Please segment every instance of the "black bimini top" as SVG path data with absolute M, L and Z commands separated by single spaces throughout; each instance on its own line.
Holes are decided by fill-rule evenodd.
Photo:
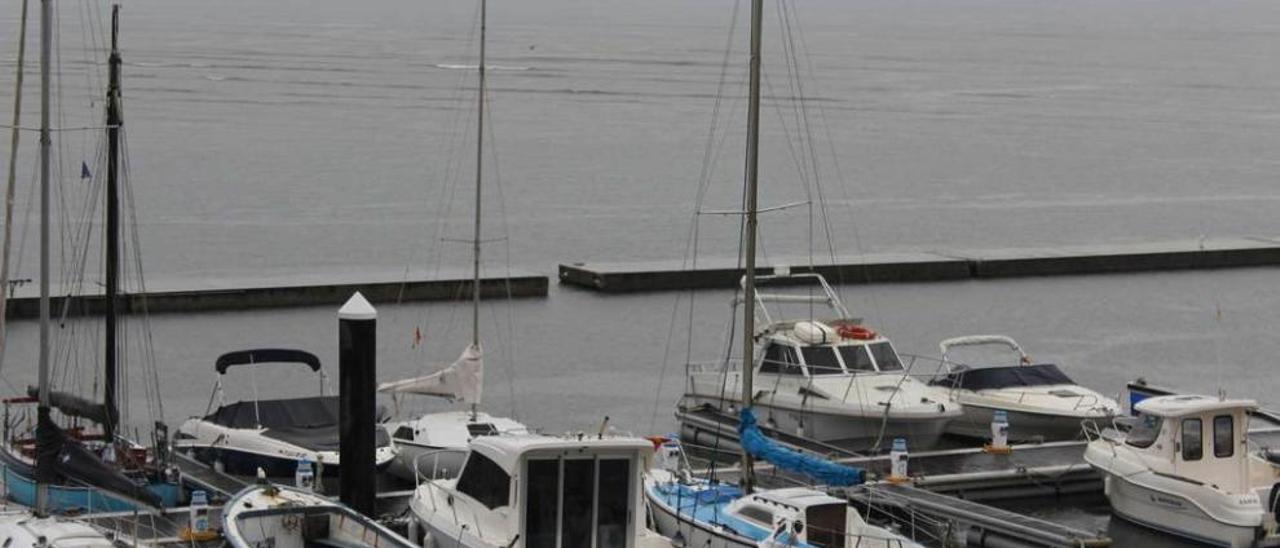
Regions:
M 318 371 L 322 368 L 319 359 L 313 354 L 305 351 L 293 349 L 264 348 L 235 351 L 227 353 L 218 357 L 215 364 L 215 368 L 219 374 L 225 374 L 229 367 L 241 365 L 269 363 L 299 363 L 309 366 L 312 371 Z
M 1035 364 L 998 367 L 968 368 L 957 370 L 934 380 L 929 384 L 975 391 L 989 389 L 1075 384 L 1056 364 Z
M 258 401 L 256 407 L 254 401 L 243 401 L 223 406 L 203 419 L 228 428 L 253 429 L 260 425 L 265 429 L 264 435 L 302 447 L 318 451 L 337 450 L 339 445 L 339 396 L 317 396 L 291 399 L 263 400 Z M 375 444 L 380 447 L 389 444 L 389 438 L 383 428 L 377 428 Z M 379 408 L 378 421 L 383 415 L 385 410 Z

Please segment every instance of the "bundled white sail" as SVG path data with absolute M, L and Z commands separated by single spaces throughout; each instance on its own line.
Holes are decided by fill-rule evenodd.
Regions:
M 483 389 L 483 362 L 481 349 L 476 345 L 468 345 L 456 362 L 441 370 L 424 376 L 385 383 L 379 386 L 378 391 L 393 394 L 415 394 L 442 397 L 452 401 L 476 405 L 480 405 Z

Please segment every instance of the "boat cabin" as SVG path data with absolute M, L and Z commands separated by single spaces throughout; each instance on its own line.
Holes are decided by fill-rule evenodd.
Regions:
M 768 333 L 757 367 L 757 374 L 812 377 L 831 375 L 850 375 L 876 373 L 897 373 L 904 370 L 903 364 L 892 344 L 888 339 L 861 325 L 840 322 L 798 321 L 773 326 Z
M 654 452 L 650 441 L 636 438 L 556 437 L 533 435 L 506 435 L 474 438 L 458 479 L 428 481 L 419 488 L 411 505 L 426 527 L 453 539 L 474 534 L 489 541 L 504 539 L 498 544 L 531 548 L 570 548 L 574 547 L 633 548 L 644 523 L 641 476 Z
M 737 499 L 726 509 L 729 514 L 769 531 L 777 531 L 785 525 L 790 539 L 781 539 L 818 547 L 844 547 L 848 529 L 848 520 L 852 517 L 862 519 L 854 512 L 848 512 L 847 502 L 807 488 L 789 488 L 764 491 Z
M 1203 483 L 1228 493 L 1239 494 L 1251 491 L 1248 475 L 1247 422 L 1248 413 L 1258 408 L 1253 400 L 1229 400 L 1196 395 L 1177 395 L 1150 398 L 1137 403 L 1134 408 L 1138 416 L 1123 442 L 1126 447 L 1142 455 L 1152 470 Z

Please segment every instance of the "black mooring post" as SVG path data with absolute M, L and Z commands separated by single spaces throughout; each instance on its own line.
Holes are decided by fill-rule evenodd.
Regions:
M 376 485 L 375 443 L 376 319 L 376 309 L 357 291 L 339 311 L 339 328 L 340 468 L 339 473 L 340 501 L 356 511 L 371 517 L 375 515 Z

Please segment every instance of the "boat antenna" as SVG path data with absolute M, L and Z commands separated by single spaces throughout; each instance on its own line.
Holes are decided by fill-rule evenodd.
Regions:
M 39 335 L 37 429 L 36 515 L 46 515 L 48 508 L 48 485 L 55 473 L 52 462 L 47 457 L 57 434 L 50 429 L 54 426 L 51 419 L 49 385 L 50 379 L 50 348 L 49 339 L 50 305 L 49 267 L 50 259 L 50 160 L 51 142 L 50 119 L 50 98 L 53 0 L 41 0 L 41 116 L 39 137 L 40 145 L 40 286 L 39 309 L 40 320 Z
M 478 72 L 477 123 L 477 141 L 475 175 L 473 254 L 472 319 L 472 345 L 479 351 L 480 347 L 479 322 L 481 291 L 481 227 L 483 147 L 484 141 L 484 121 L 486 86 L 486 58 L 487 0 L 480 0 L 480 26 Z M 474 423 L 477 419 L 477 404 L 471 402 L 471 419 Z
M 120 140 L 120 130 L 123 122 L 120 103 L 121 93 L 120 83 L 122 59 L 118 47 L 118 25 L 119 5 L 112 5 L 111 31 L 111 50 L 109 58 L 109 79 L 106 102 L 106 120 L 108 144 L 106 194 L 106 226 L 105 289 L 106 309 L 104 331 L 104 400 L 106 415 L 103 427 L 105 440 L 109 447 L 114 447 L 116 423 L 119 414 L 117 396 L 117 323 L 119 312 L 118 281 L 119 267 L 119 200 L 118 191 Z
M 756 286 L 755 282 L 758 193 L 759 136 L 762 26 L 763 0 L 752 0 L 749 70 L 749 95 L 747 129 L 746 168 L 746 230 L 743 238 L 745 261 L 744 301 L 743 318 L 742 399 L 745 410 L 753 408 L 753 382 L 755 314 Z M 750 493 L 754 482 L 754 469 L 753 458 L 743 443 L 742 464 L 742 481 L 744 492 Z
M 28 0 L 22 0 L 15 81 L 15 89 L 7 185 L 5 191 L 3 249 L 0 259 L 0 365 L 2 365 L 4 353 L 7 347 L 6 326 L 8 292 L 10 288 L 10 260 L 13 220 L 13 208 L 15 200 L 17 155 L 21 133 L 21 120 L 22 92 L 25 72 L 24 68 L 26 47 Z

